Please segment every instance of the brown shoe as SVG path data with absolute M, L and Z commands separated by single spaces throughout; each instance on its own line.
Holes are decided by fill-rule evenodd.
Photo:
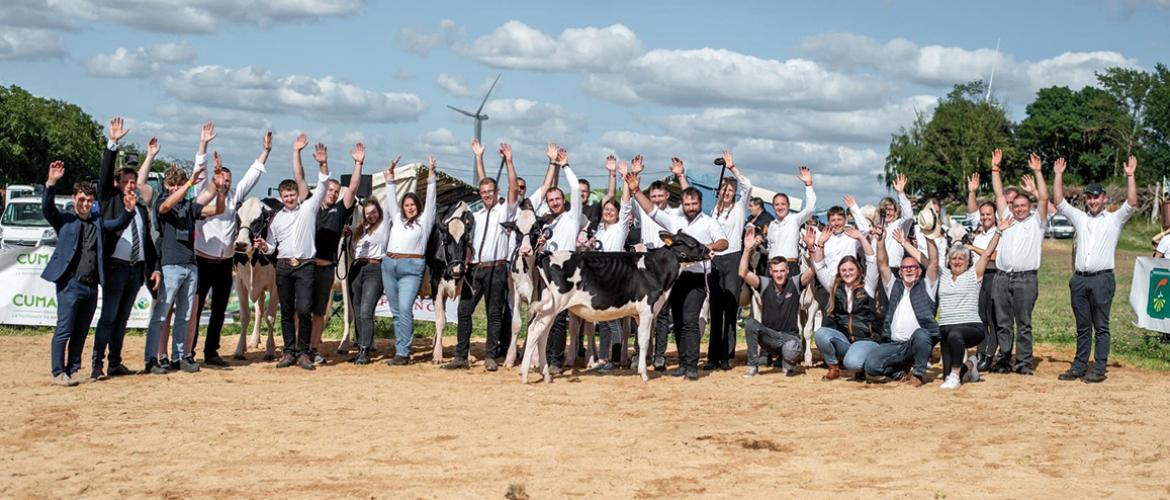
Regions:
M 828 371 L 822 378 L 822 380 L 827 381 L 838 379 L 840 376 L 840 368 L 836 365 L 831 365 L 828 367 Z
M 909 374 L 906 378 L 907 384 L 915 388 L 922 386 L 924 383 L 923 379 L 917 375 Z
M 308 370 L 314 370 L 315 366 L 312 358 L 307 354 L 301 354 L 297 360 L 297 365 L 303 369 Z

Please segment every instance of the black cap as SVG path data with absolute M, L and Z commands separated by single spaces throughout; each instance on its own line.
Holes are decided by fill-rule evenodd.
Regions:
M 1086 195 L 1097 196 L 1105 194 L 1106 192 L 1102 185 L 1098 183 L 1092 183 L 1087 186 L 1084 191 Z

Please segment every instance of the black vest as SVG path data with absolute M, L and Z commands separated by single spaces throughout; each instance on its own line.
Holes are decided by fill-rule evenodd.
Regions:
M 778 291 L 770 279 L 762 280 L 761 299 L 762 308 L 761 323 L 767 328 L 781 332 L 795 333 L 799 331 L 798 322 L 798 316 L 800 305 L 800 291 L 796 283 L 796 278 L 789 278 L 783 289 Z
M 911 304 L 920 327 L 925 329 L 935 336 L 939 335 L 939 327 L 935 319 L 935 303 L 928 295 L 924 279 L 919 279 L 912 287 L 910 291 Z M 905 291 L 904 282 L 899 279 L 893 285 L 889 295 L 889 299 L 883 324 L 883 339 L 891 339 L 891 325 L 896 309 L 900 303 L 902 296 Z
M 876 312 L 876 300 L 866 292 L 865 287 L 859 287 L 854 290 L 851 300 L 846 294 L 845 285 L 838 286 L 833 298 L 834 302 L 832 313 L 825 318 L 825 326 L 846 334 L 852 341 L 861 340 L 876 340 L 874 330 L 875 320 L 878 316 Z M 848 303 L 852 300 L 852 312 L 849 312 Z

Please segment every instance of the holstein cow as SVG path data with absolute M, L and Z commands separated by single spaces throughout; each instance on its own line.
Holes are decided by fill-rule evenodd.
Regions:
M 275 359 L 275 344 L 273 334 L 278 302 L 278 296 L 275 286 L 275 270 L 272 259 L 260 252 L 255 252 L 252 243 L 254 238 L 267 238 L 269 225 L 276 212 L 280 210 L 281 204 L 278 199 L 248 197 L 237 210 L 237 230 L 234 262 L 235 282 L 240 308 L 240 336 L 233 358 L 239 360 L 245 359 L 247 334 L 253 306 L 258 320 L 253 326 L 250 345 L 254 348 L 259 348 L 261 318 L 267 325 L 268 333 L 265 360 Z M 268 292 L 267 303 L 265 308 L 265 296 Z
M 466 269 L 466 252 L 469 247 L 469 239 L 474 232 L 474 220 L 467 204 L 461 201 L 435 225 L 428 240 L 426 252 L 426 268 L 423 282 L 424 286 L 419 295 L 433 297 L 435 309 L 435 337 L 432 360 L 436 364 L 443 362 L 443 352 L 442 337 L 446 321 L 445 307 L 448 299 L 459 297 Z
M 648 352 L 651 329 L 657 314 L 665 304 L 681 270 L 682 263 L 706 260 L 710 258 L 710 250 L 692 237 L 683 233 L 673 234 L 662 232 L 661 236 L 666 246 L 646 253 L 586 252 L 578 253 L 564 252 L 540 253 L 534 258 L 539 278 L 532 308 L 536 310 L 528 331 L 529 335 L 520 369 L 522 382 L 526 384 L 533 355 L 541 356 L 540 365 L 545 383 L 552 380 L 547 360 L 543 358 L 550 329 L 558 314 L 566 310 L 586 321 L 607 321 L 634 315 L 638 316 L 638 345 L 642 353 Z M 648 380 L 645 357 L 639 355 L 638 372 L 644 381 Z
M 539 281 L 532 249 L 535 248 L 543 230 L 543 224 L 525 199 L 514 221 L 501 223 L 515 238 L 514 249 L 510 259 L 509 289 L 511 293 L 512 322 L 511 327 L 512 334 L 503 366 L 508 368 L 515 365 L 517 350 L 517 343 L 522 324 L 521 305 L 529 304 L 529 316 L 533 313 L 531 305 L 536 286 Z

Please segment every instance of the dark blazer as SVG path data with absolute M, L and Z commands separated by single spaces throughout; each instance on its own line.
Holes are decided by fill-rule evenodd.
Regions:
M 97 250 L 99 282 L 104 284 L 104 232 L 119 231 L 125 228 L 132 219 L 131 213 L 123 209 L 116 219 L 108 220 L 98 214 L 91 214 L 91 220 L 85 222 L 73 212 L 62 213 L 58 209 L 54 200 L 56 186 L 46 186 L 42 199 L 42 214 L 58 234 L 58 243 L 41 277 L 48 281 L 56 283 L 70 279 L 66 273 L 76 255 L 80 243 L 82 226 L 87 223 L 97 223 L 100 231 L 97 240 Z
M 108 220 L 115 220 L 125 212 L 123 203 L 121 199 L 122 193 L 114 187 L 115 168 L 117 152 L 104 148 L 99 172 L 98 207 L 102 217 Z M 146 264 L 143 274 L 143 283 L 148 284 L 149 275 L 157 269 L 158 256 L 154 242 L 150 232 L 151 223 L 150 214 L 150 209 L 140 201 L 137 206 L 137 210 L 143 221 L 143 232 L 140 236 L 142 241 Z M 123 230 L 103 232 L 104 246 L 103 258 L 109 258 L 116 248 L 118 240 L 129 224 Z

